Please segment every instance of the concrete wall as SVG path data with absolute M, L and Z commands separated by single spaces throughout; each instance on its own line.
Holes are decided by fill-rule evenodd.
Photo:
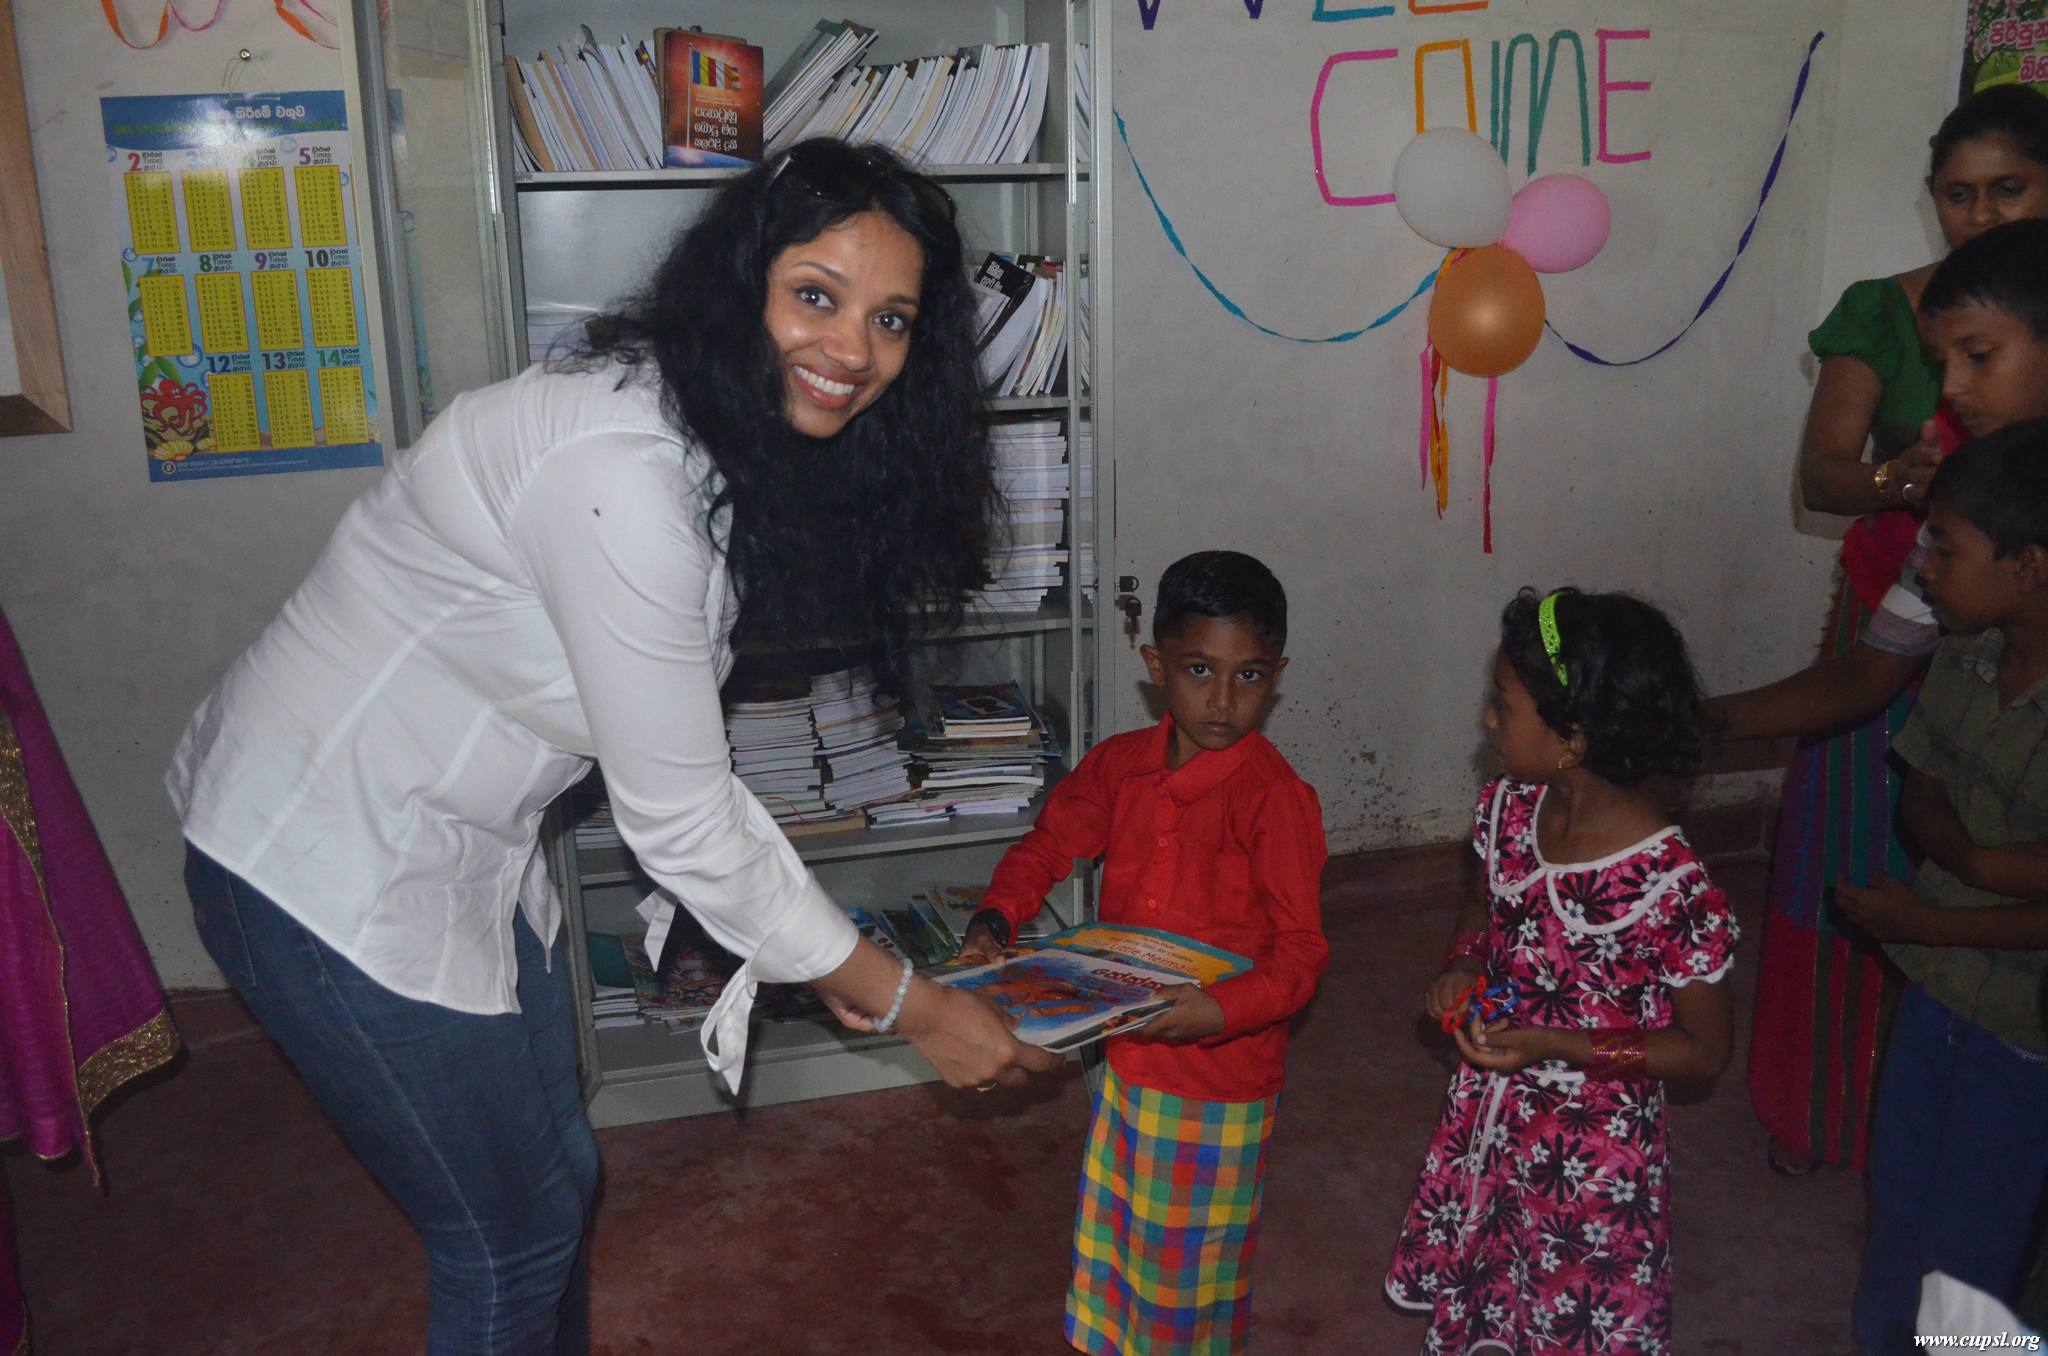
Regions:
M 1812 375 L 1804 337 L 1848 280 L 1923 263 L 1938 245 L 1921 185 L 1927 137 L 1953 99 L 1955 6 L 1902 0 L 1635 4 L 1498 0 L 1477 11 L 1313 22 L 1311 6 L 1165 3 L 1147 32 L 1136 8 L 1119 6 L 1114 91 L 1136 158 L 1194 262 L 1254 320 L 1296 337 L 1330 336 L 1365 324 L 1405 297 L 1443 256 L 1404 226 L 1394 206 L 1332 206 L 1315 180 L 1307 115 L 1319 74 L 1334 53 L 1395 50 L 1394 58 L 1335 66 L 1321 108 L 1324 169 L 1336 197 L 1388 191 L 1394 159 L 1415 132 L 1415 49 L 1465 37 L 1473 47 L 1478 132 L 1489 133 L 1491 44 L 1570 27 L 1582 36 L 1597 92 L 1597 29 L 1650 30 L 1648 41 L 1615 40 L 1609 78 L 1651 83 L 1651 90 L 1612 92 L 1611 151 L 1650 159 L 1581 167 L 1573 67 L 1564 59 L 1541 142 L 1539 172 L 1585 172 L 1615 208 L 1609 246 L 1588 268 L 1543 279 L 1555 329 L 1605 357 L 1636 358 L 1678 332 L 1734 251 L 1778 142 L 1807 43 L 1825 32 L 1774 190 L 1748 249 L 1715 306 L 1676 348 L 1642 365 L 1603 369 L 1578 360 L 1553 335 L 1501 382 L 1491 555 L 1481 552 L 1482 378 L 1451 378 L 1451 492 L 1443 519 L 1417 476 L 1421 306 L 1353 342 L 1306 345 L 1264 335 L 1220 305 L 1175 251 L 1132 173 L 1115 182 L 1117 569 L 1153 585 L 1170 560 L 1199 547 L 1230 546 L 1266 557 L 1291 592 L 1293 657 L 1269 731 L 1323 795 L 1334 851 L 1438 840 L 1467 833 L 1481 742 L 1476 722 L 1501 607 L 1520 585 L 1634 589 L 1670 607 L 1713 690 L 1785 673 L 1812 655 L 1826 607 L 1838 523 L 1805 522 L 1794 512 L 1794 456 Z M 1465 118 L 1455 51 L 1429 58 L 1429 125 Z M 1112 686 L 1120 729 L 1147 718 L 1134 655 Z M 1525 183 L 1527 47 L 1516 72 L 1512 183 Z M 1752 772 L 1700 788 L 1705 799 L 1756 796 L 1777 779 Z

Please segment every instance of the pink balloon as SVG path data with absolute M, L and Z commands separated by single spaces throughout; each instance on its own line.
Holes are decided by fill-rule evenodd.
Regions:
M 1499 241 L 1527 261 L 1537 272 L 1560 273 L 1575 270 L 1594 258 L 1606 242 L 1611 224 L 1611 208 L 1602 191 L 1590 181 L 1576 174 L 1560 173 L 1534 178 L 1513 196 L 1507 227 Z

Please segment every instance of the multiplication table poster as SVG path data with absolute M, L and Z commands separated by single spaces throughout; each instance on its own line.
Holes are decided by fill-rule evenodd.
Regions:
M 122 97 L 101 99 L 106 147 L 124 243 L 122 261 L 149 475 L 157 481 L 380 465 L 382 452 L 361 271 L 363 244 L 353 208 L 345 104 L 339 90 L 273 94 Z

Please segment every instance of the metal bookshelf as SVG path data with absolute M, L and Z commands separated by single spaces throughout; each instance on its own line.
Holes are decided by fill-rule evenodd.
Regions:
M 681 13 L 663 0 L 379 0 L 350 0 L 343 17 L 352 109 L 357 111 L 376 306 L 372 334 L 398 441 L 405 444 L 453 394 L 501 379 L 526 366 L 528 295 L 559 304 L 603 304 L 639 285 L 658 248 L 733 170 L 659 170 L 537 174 L 517 170 L 502 58 L 571 39 L 583 23 L 600 35 L 643 34 L 680 20 L 760 44 L 770 72 L 806 37 L 821 11 L 776 0 L 695 0 Z M 1035 160 L 1020 164 L 928 166 L 957 193 L 969 246 L 1066 258 L 1075 284 L 1066 390 L 1050 396 L 991 400 L 990 413 L 1058 419 L 1068 439 L 1070 466 L 1081 431 L 1094 433 L 1093 500 L 1071 484 L 1066 539 L 1075 564 L 1090 544 L 1100 572 L 1112 562 L 1110 220 L 1108 185 L 1090 168 L 1111 163 L 1110 0 L 869 0 L 858 17 L 879 34 L 865 60 L 879 65 L 983 43 L 1046 42 L 1052 47 L 1046 112 Z M 760 1021 L 753 1028 L 743 1096 L 735 1103 L 709 1075 L 697 1037 L 652 1025 L 579 1029 L 579 1051 L 594 1123 L 609 1125 L 896 1086 L 934 1076 L 906 1042 L 843 1031 L 829 1021 Z M 1050 724 L 1070 765 L 1096 737 L 1097 681 L 1119 636 L 1097 625 L 1092 593 L 1069 572 L 1070 583 L 1034 613 L 975 612 L 956 631 L 915 637 L 912 669 L 918 681 L 1020 681 Z M 798 835 L 791 842 L 834 896 L 852 905 L 939 880 L 985 879 L 1003 848 L 1029 830 L 1034 811 L 874 830 L 859 828 Z M 588 1014 L 591 987 L 584 941 L 586 924 L 629 917 L 631 902 L 651 888 L 623 847 L 578 849 L 565 800 L 550 811 L 544 838 L 551 876 L 564 901 L 570 973 L 578 1004 Z M 1050 905 L 1068 923 L 1088 915 L 1093 883 L 1083 872 Z M 1087 44 L 1093 123 L 1076 117 L 1073 57 Z M 1075 381 L 1083 305 L 1090 308 L 1087 381 Z

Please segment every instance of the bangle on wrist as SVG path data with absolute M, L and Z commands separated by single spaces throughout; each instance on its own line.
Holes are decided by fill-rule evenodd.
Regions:
M 1620 1081 L 1641 1079 L 1647 1076 L 1646 1033 L 1638 1027 L 1594 1031 L 1589 1035 L 1594 1057 L 1582 1068 L 1586 1077 L 1597 1080 Z
M 901 975 L 891 1004 L 885 1015 L 877 1022 L 874 1029 L 877 1034 L 892 1034 L 902 1011 L 914 972 L 912 960 L 905 958 L 901 962 Z
M 1484 970 L 1485 950 L 1485 933 L 1479 929 L 1468 929 L 1455 934 L 1442 961 L 1442 970 L 1447 972 L 1461 960 L 1471 960 Z

